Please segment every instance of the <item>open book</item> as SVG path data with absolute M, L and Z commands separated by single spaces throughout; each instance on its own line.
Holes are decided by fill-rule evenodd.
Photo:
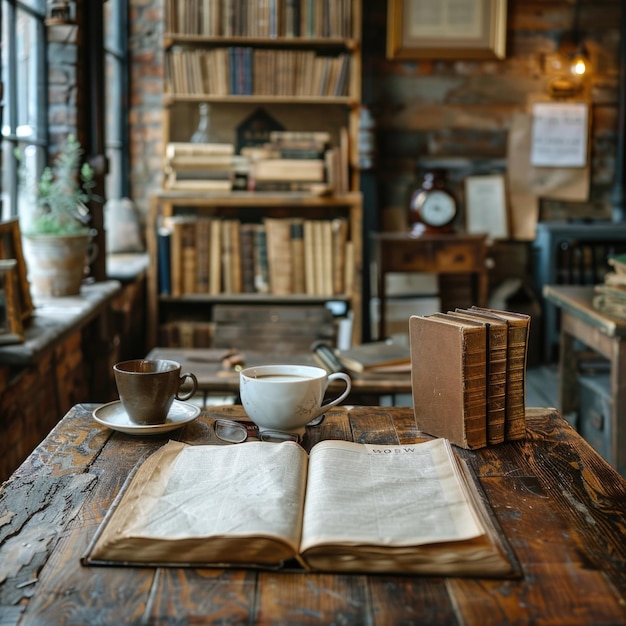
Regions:
M 242 566 L 279 567 L 291 560 L 309 570 L 336 572 L 382 572 L 507 577 L 515 574 L 513 560 L 464 464 L 457 458 L 446 439 L 407 445 L 375 445 L 329 440 L 315 444 L 309 455 L 296 443 L 249 442 L 236 445 L 191 445 L 170 441 L 145 461 L 129 481 L 103 521 L 82 562 L 86 564 L 134 564 L 192 566 Z

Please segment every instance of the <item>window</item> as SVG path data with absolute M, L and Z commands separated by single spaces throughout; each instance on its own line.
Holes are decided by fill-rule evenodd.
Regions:
M 14 155 L 17 147 L 24 155 L 27 175 L 35 180 L 47 162 L 51 138 L 49 124 L 55 123 L 54 114 L 49 120 L 48 45 L 46 27 L 46 0 L 0 0 L 1 59 L 2 103 L 1 119 L 2 127 L 0 194 L 2 198 L 1 220 L 23 214 L 27 207 L 32 207 L 32 199 L 24 196 L 30 185 L 19 185 L 19 164 Z M 128 0 L 104 0 L 102 4 L 102 23 L 105 32 L 104 49 L 95 52 L 100 55 L 104 54 L 106 70 L 104 120 L 104 138 L 108 167 L 105 185 L 105 197 L 118 198 L 129 195 L 128 70 Z M 67 129 L 59 127 L 59 134 L 74 132 L 78 135 L 90 136 L 88 128 Z M 90 116 L 87 123 L 93 124 L 103 123 Z M 102 108 L 94 106 L 92 110 L 102 115 Z M 85 12 L 97 4 L 83 6 Z M 66 120 L 72 120 L 73 114 L 69 113 Z M 73 97 L 68 99 L 68 103 L 75 102 Z
M 106 83 L 105 94 L 105 144 L 108 163 L 108 171 L 105 184 L 107 198 L 121 198 L 130 196 L 129 172 L 128 91 L 128 0 L 109 0 L 104 6 L 105 68 Z
M 1 0 L 1 74 L 3 86 L 2 111 L 2 220 L 18 215 L 19 208 L 18 163 L 13 153 L 17 147 L 25 152 L 26 164 L 29 171 L 39 172 L 43 166 L 48 144 L 47 121 L 47 84 L 45 30 L 45 0 Z

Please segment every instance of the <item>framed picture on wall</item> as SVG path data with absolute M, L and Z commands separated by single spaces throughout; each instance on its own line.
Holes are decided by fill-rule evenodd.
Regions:
M 489 239 L 506 239 L 509 235 L 509 226 L 505 180 L 504 175 L 498 174 L 484 175 L 469 176 L 465 178 L 466 228 L 469 234 L 487 233 Z
M 388 0 L 387 33 L 387 57 L 391 59 L 417 59 L 421 58 L 456 59 L 503 59 L 506 53 L 506 34 L 507 0 Z
M 22 318 L 20 309 L 19 294 L 17 287 L 17 278 L 16 274 L 17 262 L 14 258 L 13 259 L 0 260 L 0 345 L 17 343 L 21 343 L 24 339 Z
M 34 309 L 27 277 L 27 270 L 22 247 L 21 234 L 18 220 L 14 219 L 3 222 L 0 222 L 0 260 L 14 259 L 16 263 L 17 285 L 19 297 L 21 315 L 23 320 L 30 318 Z

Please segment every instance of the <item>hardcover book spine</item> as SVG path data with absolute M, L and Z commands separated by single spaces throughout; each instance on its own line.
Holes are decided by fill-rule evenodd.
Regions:
M 290 230 L 291 242 L 291 249 L 293 268 L 293 294 L 302 294 L 306 293 L 305 278 L 305 273 L 303 220 L 300 218 L 295 218 L 291 220 Z
M 292 273 L 291 243 L 290 220 L 282 218 L 266 218 L 264 219 L 267 239 L 267 248 L 270 282 L 270 290 L 273 295 L 290 295 L 292 292 L 292 284 L 293 280 Z
M 507 332 L 507 376 L 506 399 L 505 440 L 514 440 L 523 439 L 526 434 L 525 409 L 526 383 L 526 367 L 529 329 L 530 325 L 530 316 L 523 314 L 493 309 L 480 308 L 475 306 L 471 309 L 493 315 L 498 319 L 506 321 L 508 327 Z
M 463 391 L 464 400 L 463 405 L 463 411 L 467 444 L 469 448 L 478 448 L 486 446 L 487 390 L 486 357 L 486 332 L 478 327 L 476 330 L 467 329 L 462 332 L 461 356 L 464 374 Z
M 164 228 L 159 230 L 157 238 L 158 254 L 159 265 L 158 268 L 159 293 L 162 295 L 171 295 L 171 265 L 170 248 L 171 234 L 168 229 Z
M 209 277 L 210 273 L 209 262 L 210 230 L 210 221 L 204 217 L 198 220 L 196 228 L 196 249 L 197 253 L 196 276 L 196 293 L 209 293 Z
M 254 231 L 255 225 L 250 223 L 242 223 L 240 229 L 241 243 L 240 247 L 241 257 L 242 291 L 245 293 L 254 293 L 256 290 L 254 281 L 255 277 L 255 269 L 254 262 L 255 250 Z

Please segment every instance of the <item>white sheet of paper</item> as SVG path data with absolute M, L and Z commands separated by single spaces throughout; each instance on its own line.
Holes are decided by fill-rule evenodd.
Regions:
M 587 159 L 588 124 L 588 104 L 583 102 L 565 103 L 553 103 L 542 102 L 533 104 L 532 113 L 532 129 L 531 162 L 532 166 L 547 167 L 582 167 L 586 165 Z

